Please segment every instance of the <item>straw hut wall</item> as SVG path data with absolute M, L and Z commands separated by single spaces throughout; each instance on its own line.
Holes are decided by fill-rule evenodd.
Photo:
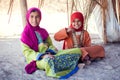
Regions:
M 99 0 L 99 4 L 96 5 L 92 13 L 94 15 L 96 26 L 99 32 L 99 36 L 103 39 L 104 39 L 105 42 L 119 42 L 120 40 L 120 1 L 118 0 L 101 0 L 101 3 Z
M 69 24 L 69 18 L 73 11 L 74 12 L 74 11 L 81 11 L 84 14 L 84 17 L 85 17 L 85 28 L 87 31 L 88 29 L 93 29 L 89 26 L 88 22 L 90 22 L 90 19 L 92 15 L 92 19 L 94 20 L 95 23 L 94 24 L 93 26 L 96 27 L 97 31 L 98 31 L 98 34 L 100 38 L 104 41 L 104 43 L 107 43 L 107 42 L 120 42 L 120 0 L 53 0 L 52 2 L 51 0 L 37 0 L 38 1 L 38 4 L 35 5 L 38 5 L 38 7 L 40 7 L 40 8 L 45 8 L 45 6 L 50 4 L 56 2 L 56 1 L 61 4 L 61 5 L 56 5 L 53 10 L 54 12 L 54 9 L 59 8 L 60 7 L 62 12 L 64 12 L 67 13 L 68 16 L 68 24 Z M 21 11 L 23 16 L 23 19 L 22 19 L 23 21 L 25 20 L 25 13 L 28 7 L 27 4 L 28 4 L 28 0 L 20 0 L 20 3 L 21 4 L 20 7 L 21 7 Z M 12 9 L 12 2 L 14 2 L 14 0 L 10 0 L 9 10 L 8 11 L 10 11 L 10 9 Z M 46 4 L 46 2 L 49 2 L 49 4 Z M 63 7 L 60 7 L 62 5 Z

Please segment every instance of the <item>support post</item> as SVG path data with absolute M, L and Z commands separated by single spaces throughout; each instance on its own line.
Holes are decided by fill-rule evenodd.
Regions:
M 23 28 L 25 26 L 26 22 L 26 18 L 27 6 L 27 0 L 18 0 L 20 1 L 20 5 L 21 11 L 22 20 Z

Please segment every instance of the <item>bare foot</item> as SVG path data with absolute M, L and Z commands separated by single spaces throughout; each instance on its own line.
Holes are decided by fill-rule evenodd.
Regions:
M 86 66 L 87 65 L 90 65 L 92 63 L 90 62 L 92 61 L 89 60 L 85 61 Z
M 85 63 L 79 63 L 78 66 L 81 70 L 82 69 L 85 67 Z

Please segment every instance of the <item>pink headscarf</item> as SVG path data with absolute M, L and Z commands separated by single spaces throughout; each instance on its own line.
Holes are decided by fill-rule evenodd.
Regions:
M 36 51 L 37 53 L 38 49 L 38 41 L 36 35 L 35 36 L 35 31 L 39 32 L 43 40 L 47 39 L 47 38 L 49 35 L 47 31 L 43 28 L 39 27 L 41 26 L 32 27 L 32 26 L 29 22 L 29 17 L 31 12 L 34 11 L 38 11 L 38 12 L 40 16 L 40 20 L 41 18 L 41 13 L 39 9 L 34 7 L 32 8 L 30 8 L 27 12 L 26 17 L 27 23 L 21 35 L 21 41 L 27 45 L 32 49 Z
M 82 31 L 83 30 L 84 18 L 82 13 L 78 12 L 74 12 L 71 16 L 71 23 L 70 28 L 72 28 L 76 31 Z M 81 27 L 79 29 L 75 29 L 72 25 L 72 23 L 75 18 L 78 18 L 82 23 Z

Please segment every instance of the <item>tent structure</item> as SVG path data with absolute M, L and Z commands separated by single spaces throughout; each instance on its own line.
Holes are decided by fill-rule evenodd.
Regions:
M 95 22 L 94 26 L 97 28 L 99 36 L 104 42 L 104 43 L 111 42 L 120 42 L 120 0 L 58 0 L 56 1 L 61 2 L 66 5 L 66 9 L 64 9 L 68 15 L 68 19 L 69 20 L 69 17 L 72 12 L 76 11 L 80 11 L 84 14 L 85 18 L 85 29 L 87 30 L 89 27 L 88 22 L 91 15 L 93 16 L 92 19 L 93 17 Z M 25 23 L 25 14 L 27 10 L 27 0 L 20 0 L 20 5 L 22 14 L 23 26 Z M 37 7 L 41 7 L 41 8 L 45 6 L 46 5 L 44 5 L 46 1 L 50 1 L 48 0 L 39 0 L 37 5 L 39 6 Z M 10 0 L 10 3 L 9 10 L 13 7 L 11 6 L 14 1 L 15 0 Z M 69 21 L 68 20 L 68 22 L 69 25 Z

